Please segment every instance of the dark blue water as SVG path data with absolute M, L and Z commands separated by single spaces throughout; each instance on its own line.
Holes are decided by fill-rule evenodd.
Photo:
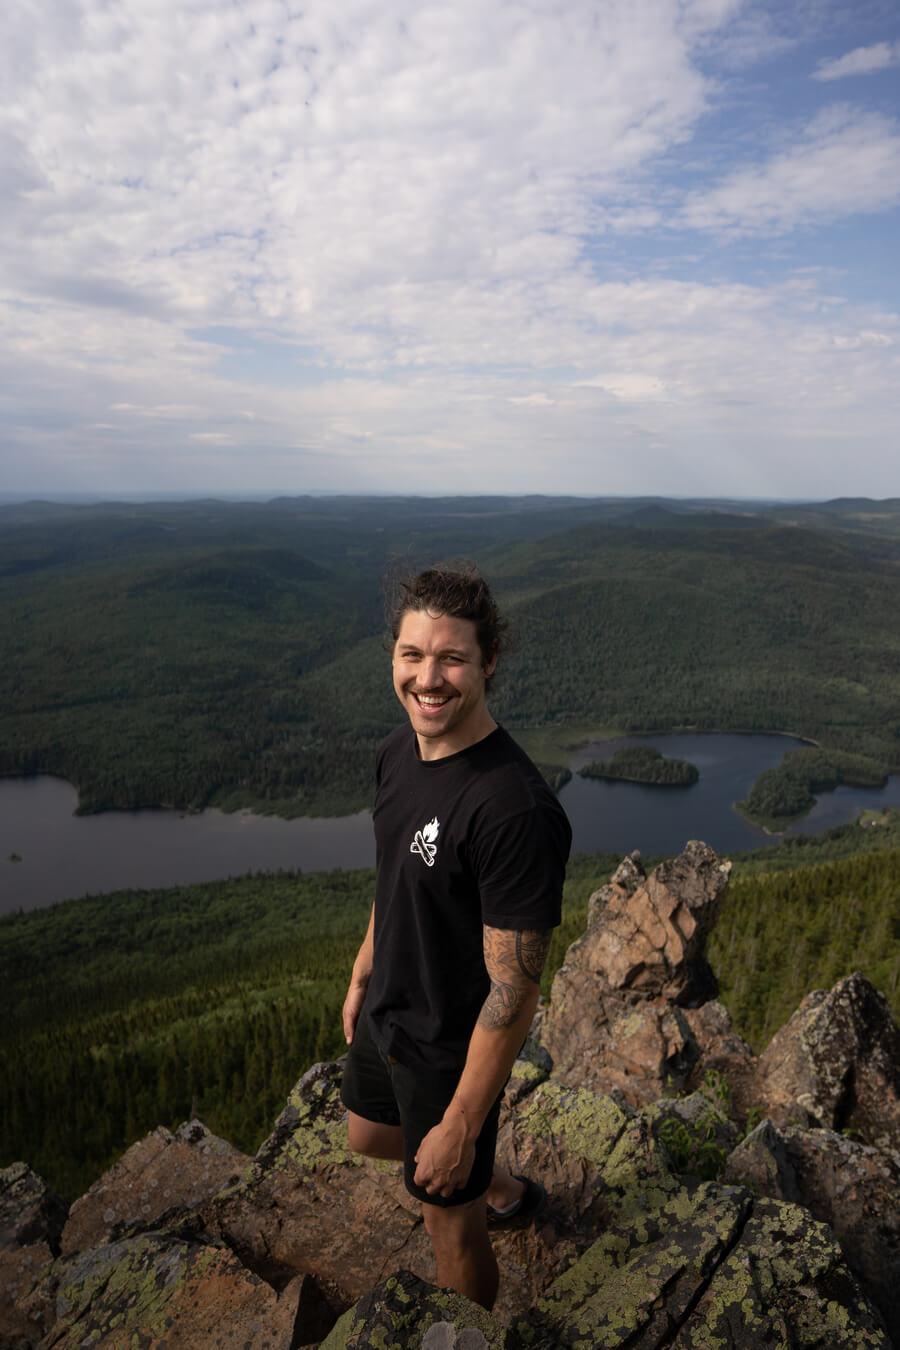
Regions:
M 780 762 L 785 752 L 805 743 L 783 735 L 698 734 L 685 733 L 592 742 L 572 755 L 569 762 L 575 776 L 559 793 L 573 826 L 573 846 L 576 851 L 626 852 L 637 847 L 646 854 L 678 852 L 688 839 L 700 838 L 720 852 L 756 849 L 778 841 L 748 822 L 732 808 L 734 803 L 744 799 L 758 774 Z M 606 760 L 617 750 L 628 744 L 650 744 L 668 757 L 688 760 L 700 770 L 699 782 L 689 787 L 651 786 L 578 777 L 576 769 L 592 760 Z M 786 833 L 819 833 L 833 825 L 851 821 L 866 807 L 877 809 L 900 804 L 900 777 L 892 776 L 883 790 L 839 787 L 835 792 L 822 794 L 813 810 Z
M 255 871 L 286 869 L 312 870 L 373 866 L 375 849 L 369 812 L 329 819 L 306 818 L 289 821 L 245 813 L 226 814 L 212 809 L 192 816 L 173 811 L 112 812 L 86 817 L 75 816 L 76 790 L 63 780 L 44 776 L 28 779 L 0 779 L 0 913 L 43 906 L 62 899 L 126 888 L 154 888 L 223 878 Z M 764 847 L 775 840 L 746 822 L 731 807 L 746 794 L 755 778 L 801 742 L 783 735 L 683 734 L 643 738 L 667 755 L 687 759 L 700 769 L 699 783 L 687 788 L 650 787 L 574 777 L 559 795 L 573 823 L 575 851 L 624 853 L 638 847 L 645 854 L 677 852 L 689 838 L 702 838 L 721 852 Z M 900 806 L 900 777 L 894 776 L 884 790 L 842 788 L 822 796 L 814 809 L 792 832 L 813 833 L 854 818 L 863 807 Z M 571 756 L 572 769 L 638 740 L 634 737 L 592 743 Z M 14 852 L 22 861 L 9 861 Z

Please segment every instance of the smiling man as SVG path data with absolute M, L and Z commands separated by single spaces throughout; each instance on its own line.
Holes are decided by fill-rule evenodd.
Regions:
M 370 1156 L 403 1161 L 406 1186 L 422 1203 L 425 1224 L 434 1248 L 438 1281 L 491 1308 L 497 1294 L 498 1274 L 488 1227 L 532 1219 L 544 1196 L 538 1181 L 511 1175 L 493 1163 L 502 1090 L 534 1016 L 550 932 L 558 922 L 571 830 L 564 812 L 535 766 L 489 713 L 486 694 L 500 656 L 505 627 L 484 579 L 474 569 L 451 571 L 433 568 L 403 584 L 392 617 L 394 691 L 409 718 L 378 749 L 374 819 L 377 847 L 376 893 L 369 928 L 356 960 L 342 1014 L 348 1052 L 342 1088 L 352 1149 Z

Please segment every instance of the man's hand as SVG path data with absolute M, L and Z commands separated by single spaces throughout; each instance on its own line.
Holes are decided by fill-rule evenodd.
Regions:
M 415 1157 L 417 1165 L 414 1177 L 415 1184 L 424 1187 L 428 1194 L 448 1197 L 467 1183 L 475 1159 L 475 1143 L 469 1139 L 467 1126 L 462 1113 L 448 1112 L 445 1117 L 424 1136 Z
M 352 979 L 342 1007 L 342 1024 L 346 1042 L 348 1045 L 352 1043 L 356 1026 L 365 997 L 368 979 L 362 980 Z

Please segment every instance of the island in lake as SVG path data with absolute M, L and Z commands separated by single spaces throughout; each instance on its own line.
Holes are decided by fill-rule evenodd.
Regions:
M 668 758 L 654 748 L 647 746 L 629 746 L 617 751 L 608 761 L 594 761 L 579 768 L 580 775 L 585 777 L 624 780 L 643 784 L 673 786 L 690 786 L 699 780 L 699 771 L 696 766 L 684 760 Z

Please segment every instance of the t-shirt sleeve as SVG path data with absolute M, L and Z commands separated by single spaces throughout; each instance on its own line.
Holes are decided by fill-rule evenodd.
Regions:
M 480 834 L 473 847 L 473 858 L 481 901 L 483 923 L 492 927 L 511 929 L 548 929 L 560 924 L 562 894 L 570 837 L 568 822 L 562 812 L 552 812 L 535 805 L 532 809 L 520 812 Z

